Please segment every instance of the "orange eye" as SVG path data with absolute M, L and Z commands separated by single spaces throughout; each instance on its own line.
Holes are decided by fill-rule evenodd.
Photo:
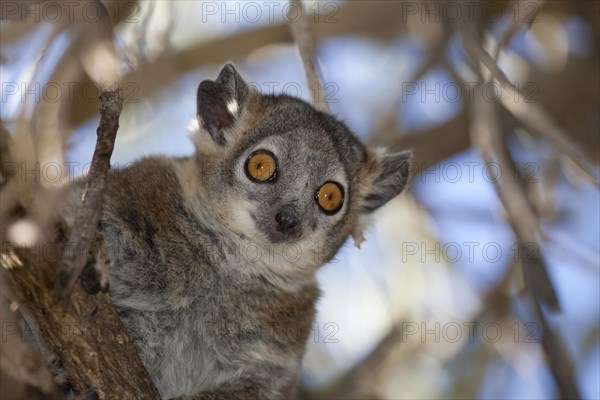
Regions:
M 245 164 L 245 172 L 250 179 L 254 181 L 263 182 L 273 180 L 276 176 L 277 163 L 273 154 L 265 150 L 258 150 L 250 155 Z
M 325 213 L 329 214 L 333 214 L 337 212 L 341 207 L 343 203 L 344 197 L 344 193 L 342 187 L 337 183 L 329 181 L 325 183 L 321 186 L 317 192 L 316 197 L 317 202 L 320 207 Z

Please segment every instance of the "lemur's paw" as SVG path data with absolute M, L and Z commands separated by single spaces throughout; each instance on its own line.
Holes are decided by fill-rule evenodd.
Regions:
M 65 393 L 69 393 L 72 387 L 70 375 L 64 367 L 62 362 L 56 354 L 51 354 L 47 360 L 49 369 L 53 376 L 54 381 L 59 388 Z
M 88 262 L 84 268 L 80 276 L 81 283 L 85 291 L 90 294 L 95 294 L 100 291 L 107 292 L 109 288 L 108 272 L 106 266 L 98 267 L 99 262 Z
M 104 238 L 102 233 L 98 230 L 92 242 L 86 265 L 80 275 L 81 284 L 88 294 L 95 294 L 100 291 L 107 292 L 109 288 L 109 267 L 110 263 L 106 253 Z

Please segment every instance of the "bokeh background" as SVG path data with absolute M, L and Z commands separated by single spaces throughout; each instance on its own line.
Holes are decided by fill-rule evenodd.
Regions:
M 492 398 L 539 399 L 562 397 L 556 374 L 573 382 L 581 398 L 600 399 L 600 196 L 597 184 L 600 134 L 600 7 L 597 1 L 485 1 L 477 2 L 329 1 L 304 1 L 304 15 L 314 35 L 317 64 L 329 108 L 366 143 L 400 149 L 414 148 L 416 166 L 409 191 L 380 210 L 360 250 L 351 241 L 318 273 L 323 292 L 304 362 L 303 395 L 308 398 Z M 112 162 L 118 168 L 146 155 L 188 155 L 193 151 L 186 126 L 195 117 L 197 84 L 204 79 L 213 79 L 224 62 L 233 61 L 247 81 L 265 93 L 288 93 L 311 102 L 311 90 L 290 27 L 289 3 L 274 1 L 173 1 L 105 2 L 115 26 L 114 42 L 122 64 L 125 101 Z M 49 169 L 41 174 L 43 186 L 59 185 L 84 173 L 93 153 L 99 119 L 98 89 L 92 82 L 93 70 L 103 69 L 103 57 L 86 48 L 85 36 L 75 26 L 81 18 L 93 21 L 95 9 L 76 2 L 73 21 L 60 2 L 3 2 L 1 33 L 2 122 L 13 135 L 30 135 L 42 165 L 57 165 L 59 176 Z M 514 183 L 527 200 L 545 236 L 520 248 L 495 184 L 502 178 Z M 478 120 L 494 126 L 512 162 L 510 168 L 482 157 Z M 501 86 L 466 46 L 468 39 L 490 54 L 514 87 Z M 568 145 L 561 146 L 528 120 L 541 108 L 544 120 L 561 131 Z M 551 287 L 536 292 L 531 284 L 547 285 L 543 274 L 528 284 L 521 271 L 531 258 L 546 271 Z M 550 306 L 535 294 L 554 289 L 560 307 Z M 496 118 L 489 118 L 481 102 L 490 105 Z M 555 340 L 545 346 L 544 335 L 550 333 Z M 578 163 L 591 166 L 587 174 Z

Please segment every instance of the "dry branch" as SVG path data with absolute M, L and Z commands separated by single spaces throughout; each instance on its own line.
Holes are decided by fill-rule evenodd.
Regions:
M 68 296 L 86 263 L 88 254 L 96 231 L 102 208 L 102 202 L 106 184 L 106 176 L 110 167 L 110 161 L 119 124 L 118 122 L 122 107 L 122 99 L 120 89 L 103 92 L 101 96 L 101 117 L 100 124 L 97 130 L 97 141 L 90 168 L 81 200 L 81 204 L 76 213 L 67 248 L 78 248 L 78 251 L 68 252 L 62 262 L 56 279 L 55 293 L 63 297 Z
M 98 129 L 98 141 L 92 165 L 95 172 L 90 172 L 87 190 L 80 210 L 74 226 L 68 243 L 63 254 L 64 241 L 52 225 L 44 229 L 55 234 L 46 235 L 50 240 L 38 243 L 32 248 L 3 242 L 3 254 L 14 254 L 15 266 L 5 273 L 7 282 L 11 285 L 18 303 L 24 307 L 37 323 L 36 329 L 45 346 L 61 360 L 70 375 L 74 390 L 81 392 L 91 389 L 97 393 L 101 399 L 115 398 L 138 399 L 159 399 L 158 394 L 111 302 L 107 294 L 90 296 L 77 284 L 70 295 L 64 298 L 66 306 L 64 310 L 59 309 L 53 291 L 56 282 L 57 266 L 63 256 L 66 263 L 86 262 L 90 239 L 94 236 L 101 207 L 103 180 L 108 169 L 120 111 L 120 94 L 116 91 L 104 93 L 101 123 Z M 63 275 L 63 283 L 73 282 L 79 276 L 73 264 L 67 264 L 69 268 Z M 26 215 L 36 210 L 25 209 L 21 212 Z
M 508 221 L 517 238 L 525 283 L 531 293 L 537 317 L 542 326 L 542 347 L 549 360 L 550 367 L 561 394 L 561 398 L 576 399 L 581 398 L 574 383 L 572 373 L 568 368 L 570 364 L 564 354 L 559 351 L 560 342 L 547 323 L 540 305 L 541 301 L 554 309 L 558 309 L 558 300 L 540 252 L 541 232 L 537 218 L 525 194 L 519 184 L 507 179 L 506 174 L 497 178 L 494 183 L 497 193 L 508 214 Z M 510 170 L 513 163 L 503 142 L 495 103 L 486 100 L 480 91 L 473 102 L 472 123 L 470 133 L 473 144 L 480 151 L 486 163 L 496 163 L 502 171 Z M 468 31 L 468 27 L 464 25 L 460 27 L 461 38 L 468 55 L 474 60 L 483 63 L 488 70 L 496 70 L 502 72 L 488 54 L 480 48 L 473 33 Z M 528 245 L 536 245 L 537 252 L 529 257 L 525 256 Z M 486 63 L 481 59 L 483 52 L 490 62 Z M 486 82 L 491 82 L 491 76 Z
M 110 398 L 158 398 L 158 394 L 140 360 L 137 351 L 131 342 L 107 295 L 89 296 L 78 284 L 69 299 L 69 305 L 63 315 L 56 307 L 56 298 L 52 295 L 58 263 L 61 258 L 64 242 L 56 232 L 54 225 L 43 227 L 47 234 L 32 247 L 2 241 L 2 269 L 0 277 L 11 289 L 12 295 L 10 300 L 15 309 L 21 310 L 31 316 L 37 323 L 32 326 L 34 341 L 41 341 L 48 350 L 58 356 L 71 376 L 73 388 L 80 393 L 91 388 L 103 399 Z M 10 392 L 16 397 L 20 393 L 28 393 L 27 397 L 34 398 L 36 392 L 31 388 L 38 387 L 45 394 L 40 398 L 60 398 L 58 394 L 41 380 L 37 385 L 31 376 L 44 379 L 44 359 L 32 354 L 30 347 L 5 343 L 2 348 L 2 363 L 0 367 L 1 377 L 15 389 Z M 15 204 L 4 207 L 1 217 L 3 222 L 25 218 L 37 212 L 36 206 L 20 200 L 36 193 L 48 201 L 52 196 L 36 187 L 27 187 L 16 190 L 19 185 L 19 175 L 2 169 L 2 200 L 17 200 Z M 12 148 L 8 134 L 2 126 L 2 165 L 10 165 L 9 160 L 16 161 L 10 152 Z M 2 322 L 14 322 L 13 310 L 8 311 L 5 306 L 2 310 Z M 6 197 L 6 191 L 11 189 L 21 195 L 16 199 Z M 24 382 L 26 392 L 17 392 L 17 378 Z M 4 231 L 9 227 L 3 224 L 2 237 L 6 236 Z M 18 372 L 21 365 L 27 368 Z M 78 251 L 76 246 L 69 251 Z M 28 360 L 22 365 L 19 360 Z M 3 300 L 6 295 L 3 287 Z
M 0 398 L 59 399 L 66 398 L 60 391 L 40 354 L 25 340 L 24 333 L 20 328 L 19 320 L 20 312 L 18 303 L 13 300 L 6 282 L 6 272 L 2 270 L 10 266 L 18 266 L 20 261 L 13 252 L 7 252 L 4 243 L 4 233 L 6 220 L 4 211 L 0 209 L 0 219 L 4 223 L 0 235 L 3 244 L 0 265 L 0 323 L 2 327 L 2 343 L 0 347 Z M 4 195 L 7 182 L 14 179 L 15 171 L 9 167 L 14 162 L 10 151 L 14 146 L 11 136 L 2 123 L 0 123 L 0 189 Z
M 100 122 L 97 132 L 97 140 L 90 168 L 82 195 L 81 203 L 76 212 L 67 248 L 78 248 L 76 252 L 67 252 L 61 263 L 53 292 L 63 298 L 68 296 L 85 265 L 101 214 L 106 176 L 110 167 L 110 160 L 113 150 L 123 103 L 122 94 L 117 81 L 119 76 L 118 67 L 119 60 L 113 42 L 113 30 L 108 11 L 99 0 L 91 0 L 102 10 L 100 20 L 94 24 L 84 19 L 76 21 L 73 30 L 80 33 L 81 38 L 76 45 L 80 51 L 79 58 L 86 72 L 101 87 L 100 102 Z M 100 61 L 102 66 L 97 65 Z
M 539 237 L 536 232 L 539 228 L 539 224 L 525 195 L 518 185 L 505 177 L 499 177 L 495 185 L 497 193 L 507 212 L 510 225 L 518 240 L 519 251 L 525 283 L 531 292 L 536 311 L 537 317 L 542 326 L 542 346 L 549 359 L 550 366 L 561 393 L 561 398 L 576 399 L 580 398 L 571 373 L 564 367 L 569 364 L 557 349 L 559 341 L 546 322 L 540 306 L 540 302 L 547 304 L 553 309 L 560 309 L 557 296 L 540 253 Z M 488 103 L 483 99 L 474 104 L 486 103 L 485 107 L 475 107 L 473 115 L 480 115 L 474 119 L 471 135 L 475 145 L 480 151 L 486 163 L 496 163 L 500 169 L 505 171 L 510 169 L 512 164 L 510 158 L 505 152 L 499 133 L 493 127 L 496 122 L 492 112 L 485 112 L 485 108 L 494 107 L 493 103 Z M 532 244 L 537 250 L 536 254 L 530 254 L 528 250 Z
M 100 399 L 158 399 L 159 397 L 148 374 L 142 365 L 136 350 L 114 309 L 107 294 L 102 293 L 95 296 L 88 295 L 79 284 L 75 286 L 69 300 L 69 306 L 64 314 L 57 312 L 55 298 L 52 294 L 56 263 L 46 257 L 41 257 L 38 252 L 20 248 L 14 248 L 15 253 L 24 266 L 11 269 L 7 275 L 7 279 L 14 288 L 18 288 L 18 301 L 27 308 L 38 324 L 34 329 L 47 348 L 57 355 L 70 375 L 74 390 L 80 393 L 90 389 L 96 392 Z M 41 248 L 58 250 L 56 242 L 40 244 Z
M 159 396 L 107 294 L 90 296 L 78 285 L 74 285 L 88 259 L 91 241 L 95 236 L 102 208 L 102 199 L 122 106 L 121 90 L 115 85 L 119 75 L 117 67 L 119 61 L 112 42 L 112 27 L 108 18 L 108 12 L 98 0 L 96 5 L 105 11 L 100 23 L 76 20 L 72 27 L 75 38 L 74 51 L 66 53 L 73 58 L 79 57 L 84 70 L 101 88 L 101 115 L 96 146 L 80 204 L 67 241 L 57 227 L 63 224 L 55 217 L 42 221 L 35 217 L 42 210 L 54 210 L 49 200 L 57 195 L 34 183 L 18 180 L 16 175 L 2 175 L 2 221 L 14 221 L 31 216 L 38 223 L 37 228 L 42 233 L 33 247 L 4 241 L 6 226 L 2 228 L 3 248 L 3 268 L 13 267 L 1 274 L 15 295 L 14 303 L 35 321 L 33 328 L 43 347 L 60 359 L 70 376 L 73 389 L 77 394 L 93 390 L 100 399 L 158 399 Z M 17 166 L 24 161 L 40 162 L 33 143 L 10 146 L 2 141 L 2 155 L 9 154 Z M 20 123 L 21 133 L 16 138 L 31 137 Z M 54 292 L 62 296 L 62 307 L 58 307 Z M 2 364 L 2 378 L 10 366 Z M 67 65 L 77 64 L 67 58 Z
M 312 102 L 314 107 L 320 111 L 330 113 L 329 107 L 325 101 L 325 94 L 323 86 L 319 78 L 318 67 L 315 52 L 315 40 L 303 7 L 301 0 L 290 0 L 290 14 L 295 10 L 301 13 L 298 18 L 294 18 L 290 15 L 288 17 L 290 22 L 290 28 L 294 39 L 297 44 L 303 64 L 308 86 L 311 88 Z
M 461 28 L 461 36 L 463 45 L 467 53 L 481 62 L 506 93 L 513 92 L 517 95 L 516 101 L 506 96 L 501 96 L 501 103 L 508 110 L 532 132 L 548 140 L 559 152 L 569 158 L 587 180 L 596 186 L 600 186 L 600 182 L 583 155 L 571 142 L 567 133 L 557 124 L 540 104 L 528 101 L 523 95 L 507 77 L 505 73 L 498 66 L 492 57 L 467 33 Z
M 77 284 L 71 296 L 64 298 L 68 305 L 65 310 L 58 310 L 53 292 L 57 271 L 57 265 L 61 258 L 64 243 L 53 226 L 46 226 L 45 231 L 55 233 L 45 235 L 50 240 L 37 243 L 33 248 L 3 242 L 3 267 L 7 267 L 5 260 L 7 254 L 12 254 L 13 268 L 3 272 L 3 276 L 12 288 L 18 304 L 25 309 L 38 324 L 34 329 L 45 346 L 59 357 L 69 373 L 75 391 L 82 392 L 92 388 L 101 399 L 116 398 L 136 399 L 140 398 L 159 399 L 158 394 L 140 360 L 137 352 L 106 294 L 90 296 Z M 90 174 L 84 207 L 80 212 L 81 218 L 96 218 L 96 222 L 85 219 L 74 225 L 64 260 L 86 261 L 88 251 L 82 242 L 93 237 L 101 207 L 102 182 L 109 165 L 120 112 L 120 94 L 116 91 L 103 94 L 103 114 L 98 132 L 98 142 L 94 157 L 95 172 Z M 5 175 L 2 194 L 15 186 L 17 175 Z M 26 187 L 27 192 L 19 191 L 24 198 L 34 191 L 42 196 L 49 194 L 33 187 Z M 16 208 L 21 215 L 33 214 L 37 211 L 20 205 Z M 70 268 L 66 276 L 65 283 L 77 279 L 78 273 Z M 3 210 L 2 221 L 9 219 L 3 212 L 9 212 L 16 207 L 9 207 Z M 8 145 L 2 150 L 3 160 L 10 149 Z M 2 374 L 11 369 L 10 365 L 2 365 Z
M 245 30 L 206 42 L 201 42 L 173 53 L 165 52 L 152 61 L 141 65 L 123 77 L 122 82 L 134 82 L 138 84 L 140 97 L 149 98 L 187 73 L 205 65 L 218 64 L 245 57 L 257 50 L 273 44 L 293 44 L 293 37 L 288 23 L 284 22 L 261 26 L 251 30 Z M 328 38 L 350 35 L 365 35 L 377 40 L 387 40 L 406 30 L 406 24 L 402 24 L 402 2 L 390 1 L 377 2 L 376 8 L 371 2 L 356 1 L 344 3 L 331 14 L 325 14 L 320 16 L 324 23 L 311 24 L 316 44 Z M 95 112 L 95 105 L 88 102 L 88 104 L 63 104 L 72 108 L 69 114 L 71 124 L 76 126 L 88 120 Z M 330 17 L 333 21 L 325 20 Z

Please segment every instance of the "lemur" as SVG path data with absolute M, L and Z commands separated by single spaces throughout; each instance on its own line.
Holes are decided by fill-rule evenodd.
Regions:
M 193 156 L 180 158 L 163 156 L 143 158 L 125 169 L 109 173 L 95 251 L 82 275 L 83 285 L 91 292 L 108 289 L 112 301 L 140 353 L 140 357 L 163 399 L 290 399 L 296 393 L 303 355 L 315 313 L 315 304 L 320 295 L 315 272 L 333 257 L 350 235 L 359 237 L 374 212 L 404 190 L 409 177 L 411 151 L 395 153 L 367 149 L 342 122 L 299 99 L 284 95 L 263 95 L 247 84 L 231 63 L 224 66 L 215 80 L 201 81 L 197 93 L 197 125 L 191 136 L 196 148 Z M 71 220 L 85 181 L 78 180 L 68 189 L 66 219 Z

